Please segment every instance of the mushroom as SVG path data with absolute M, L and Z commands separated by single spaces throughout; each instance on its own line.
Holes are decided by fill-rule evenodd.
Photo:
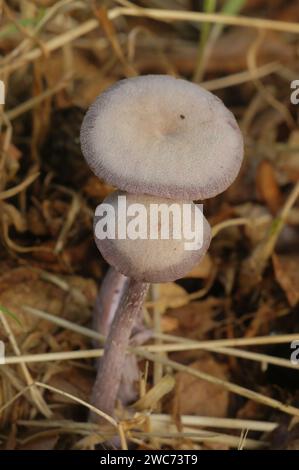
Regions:
M 108 263 L 125 276 L 143 282 L 157 283 L 174 281 L 182 277 L 200 262 L 210 243 L 210 226 L 198 206 L 192 202 L 175 201 L 164 198 L 158 198 L 153 196 L 128 194 L 120 191 L 116 191 L 107 197 L 95 211 L 95 241 L 99 250 Z M 107 227 L 115 227 L 115 231 L 110 238 Z M 101 231 L 104 226 L 105 232 Z M 126 233 L 122 232 L 125 227 Z
M 121 80 L 98 97 L 89 109 L 84 119 L 81 130 L 81 140 L 82 150 L 88 164 L 95 174 L 114 186 L 127 192 L 140 194 L 144 193 L 173 199 L 196 200 L 213 197 L 229 187 L 238 174 L 243 156 L 243 139 L 237 123 L 233 115 L 216 96 L 196 85 L 184 80 L 162 75 L 148 75 Z
M 192 202 L 186 203 L 152 196 L 127 194 L 117 191 L 107 197 L 97 209 L 95 219 L 95 241 L 101 253 L 108 263 L 129 279 L 126 285 L 122 300 L 117 310 L 105 344 L 103 360 L 101 360 L 93 393 L 93 404 L 100 409 L 108 414 L 113 414 L 130 334 L 140 311 L 149 286 L 148 282 L 168 282 L 176 280 L 182 277 L 201 261 L 209 246 L 211 238 L 210 226 L 199 208 Z M 138 207 L 142 208 L 137 225 L 142 224 L 143 237 L 134 239 L 127 236 L 123 238 L 122 227 L 118 230 L 117 223 L 124 218 L 131 207 L 133 210 L 126 224 L 127 230 L 134 219 L 134 213 Z M 181 223 L 188 206 L 189 211 L 188 222 L 188 236 L 186 236 L 186 224 Z M 194 227 L 194 241 L 190 241 L 191 227 Z M 126 198 L 126 207 L 120 202 L 120 198 Z M 163 232 L 167 223 L 169 229 L 167 233 Z M 111 227 L 116 227 L 115 233 L 111 234 Z M 200 218 L 200 226 L 195 224 L 198 217 Z M 104 225 L 107 229 L 105 233 L 101 230 Z M 168 222 L 164 217 L 168 214 Z M 159 216 L 151 219 L 154 214 Z M 156 238 L 151 238 L 155 232 Z M 98 231 L 98 224 L 102 225 Z
M 216 96 L 194 84 L 184 80 L 162 75 L 149 75 L 122 80 L 100 95 L 88 110 L 82 124 L 80 139 L 83 153 L 88 164 L 97 176 L 127 193 L 114 193 L 96 210 L 95 229 L 97 233 L 101 208 L 107 203 L 115 209 L 117 215 L 121 216 L 123 211 L 117 209 L 116 200 L 121 195 L 133 204 L 140 204 L 147 209 L 151 204 L 162 203 L 168 206 L 175 203 L 181 208 L 186 200 L 192 209 L 192 219 L 183 223 L 188 229 L 196 219 L 197 207 L 190 201 L 212 197 L 226 190 L 237 176 L 243 159 L 243 139 L 237 123 L 233 115 Z M 210 226 L 202 214 L 203 244 L 195 249 L 185 250 L 187 241 L 182 232 L 180 239 L 143 239 L 141 235 L 132 240 L 121 236 L 96 238 L 96 243 L 104 258 L 118 271 L 127 277 L 123 296 L 116 311 L 106 342 L 93 393 L 93 404 L 109 414 L 113 414 L 124 358 L 132 328 L 147 292 L 149 282 L 173 281 L 181 277 L 200 261 L 210 244 Z M 163 231 L 164 221 L 157 225 L 159 234 Z M 107 213 L 107 222 L 114 218 Z

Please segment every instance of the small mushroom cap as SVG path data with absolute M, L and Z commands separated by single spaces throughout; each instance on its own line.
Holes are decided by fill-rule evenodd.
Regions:
M 97 209 L 95 219 L 95 242 L 100 252 L 107 262 L 124 275 L 143 282 L 169 282 L 181 278 L 190 271 L 198 264 L 208 249 L 211 238 L 211 229 L 209 224 L 198 207 L 192 202 L 185 203 L 146 195 L 134 195 L 117 191 L 107 197 Z M 122 239 L 117 226 L 122 215 L 127 214 L 127 208 L 134 204 L 138 204 L 143 207 L 146 212 L 146 216 L 138 220 L 137 231 L 140 236 L 140 229 L 145 230 L 145 237 L 136 239 L 128 238 Z M 195 211 L 201 218 L 202 222 L 201 229 L 203 234 L 202 245 L 192 250 L 186 248 L 186 243 L 190 243 L 190 238 L 184 229 L 186 225 L 193 227 L 191 231 L 195 231 Z M 116 221 L 116 238 L 98 238 L 96 228 L 101 217 L 103 223 L 104 217 L 108 227 Z M 183 214 L 183 204 L 190 205 L 190 219 L 187 215 L 188 221 L 179 215 L 181 226 L 178 239 L 174 239 L 173 234 L 174 221 L 179 220 L 172 215 L 179 212 Z M 171 211 L 174 207 L 174 212 L 163 212 L 168 215 L 164 219 L 160 215 L 155 219 L 151 210 L 156 210 L 158 204 L 160 209 L 162 203 L 165 209 Z M 162 230 L 166 221 L 170 220 L 169 231 L 171 235 L 168 239 L 161 239 Z M 137 223 L 138 214 L 143 214 L 139 208 L 136 212 L 125 220 L 130 223 L 133 219 Z M 115 212 L 115 218 L 110 210 L 99 216 L 99 209 L 103 212 L 104 204 L 108 204 Z M 126 209 L 120 208 L 118 196 L 126 196 Z M 150 238 L 153 227 L 158 235 L 155 239 Z M 126 227 L 130 227 L 127 222 Z
M 243 139 L 237 123 L 233 115 L 215 95 L 188 81 L 164 75 L 148 75 L 122 80 L 100 95 L 89 109 L 83 121 L 81 132 L 81 141 L 82 151 L 90 167 L 98 177 L 121 189 L 132 193 L 147 194 L 175 199 L 190 200 L 204 199 L 215 196 L 229 187 L 238 174 L 243 157 Z

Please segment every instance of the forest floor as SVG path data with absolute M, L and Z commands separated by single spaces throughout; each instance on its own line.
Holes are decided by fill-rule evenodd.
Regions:
M 299 131 L 298 124 L 299 94 L 290 84 L 299 77 L 299 1 L 235 0 L 200 2 L 185 0 L 161 0 L 85 2 L 74 0 L 0 1 L 0 77 L 5 83 L 5 101 L 0 116 L 0 339 L 5 343 L 6 363 L 0 367 L 0 448 L 5 449 L 82 449 L 105 448 L 107 438 L 116 432 L 121 433 L 121 446 L 139 449 L 299 449 L 299 358 L 294 341 L 299 345 Z M 137 353 L 140 376 L 135 385 L 136 401 L 126 409 L 118 408 L 116 421 L 99 426 L 88 422 L 91 390 L 95 377 L 95 359 L 99 354 L 90 337 L 91 319 L 94 303 L 107 268 L 93 241 L 93 215 L 95 208 L 112 189 L 94 176 L 83 159 L 79 142 L 79 131 L 85 111 L 99 93 L 119 79 L 149 73 L 179 76 L 200 84 L 220 97 L 237 118 L 245 139 L 245 159 L 240 175 L 232 187 L 220 196 L 204 202 L 205 214 L 213 228 L 213 241 L 204 261 L 181 281 L 152 287 L 144 309 L 144 321 L 154 336 Z M 197 7 L 206 4 L 207 18 Z

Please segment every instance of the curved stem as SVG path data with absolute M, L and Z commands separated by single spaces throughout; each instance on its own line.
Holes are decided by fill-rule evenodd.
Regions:
M 118 307 L 126 286 L 128 282 L 128 278 L 117 271 L 112 267 L 110 267 L 101 285 L 101 287 L 97 297 L 93 315 L 93 329 L 102 335 L 107 336 L 114 318 L 115 313 Z
M 104 348 L 104 354 L 99 367 L 95 384 L 93 391 L 92 401 L 93 405 L 110 416 L 114 414 L 114 409 L 123 370 L 129 340 L 134 324 L 139 313 L 148 290 L 149 284 L 137 281 L 131 279 L 127 284 L 123 297 L 117 310 L 109 333 Z M 98 416 L 91 416 L 93 421 L 98 420 Z

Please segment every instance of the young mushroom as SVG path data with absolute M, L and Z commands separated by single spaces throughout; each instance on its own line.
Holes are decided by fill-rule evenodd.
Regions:
M 243 157 L 243 139 L 237 123 L 233 115 L 216 96 L 194 84 L 184 80 L 162 75 L 149 75 L 122 80 L 100 95 L 87 111 L 82 125 L 80 138 L 83 153 L 89 166 L 97 176 L 128 193 L 115 193 L 106 200 L 118 212 L 116 201 L 121 194 L 134 204 L 139 204 L 148 209 L 151 204 L 162 203 L 168 205 L 175 203 L 182 209 L 184 201 L 188 201 L 194 218 L 197 212 L 196 207 L 191 201 L 215 196 L 229 187 L 239 172 Z M 123 297 L 116 312 L 105 346 L 104 355 L 101 361 L 93 394 L 93 404 L 109 414 L 113 414 L 125 352 L 133 324 L 140 310 L 150 282 L 173 281 L 183 276 L 198 263 L 208 248 L 210 241 L 210 227 L 202 214 L 203 245 L 190 251 L 185 249 L 186 237 L 165 240 L 137 237 L 133 240 L 121 237 L 96 238 L 97 245 L 105 259 L 118 271 L 129 278 Z M 157 232 L 162 233 L 165 225 L 161 221 Z M 193 220 L 186 221 L 182 224 L 188 228 Z
M 129 278 L 122 301 L 119 306 L 105 344 L 104 355 L 99 367 L 93 394 L 93 404 L 106 413 L 113 414 L 116 399 L 131 331 L 140 311 L 150 283 L 174 281 L 184 276 L 200 261 L 208 249 L 211 238 L 211 229 L 201 211 L 193 202 L 187 203 L 145 195 L 134 195 L 116 191 L 105 199 L 96 211 L 95 222 L 95 241 L 101 253 L 108 263 L 121 273 Z M 123 227 L 119 228 L 118 224 L 129 212 L 133 208 L 126 226 L 127 231 L 126 238 L 122 237 Z M 183 216 L 188 212 L 188 227 L 182 223 Z M 138 207 L 141 211 L 138 215 L 138 221 L 133 213 Z M 111 226 L 116 229 L 112 236 L 110 230 Z M 128 229 L 134 224 L 131 235 Z M 123 197 L 126 201 L 126 207 L 123 206 Z M 168 231 L 163 234 L 166 224 Z

